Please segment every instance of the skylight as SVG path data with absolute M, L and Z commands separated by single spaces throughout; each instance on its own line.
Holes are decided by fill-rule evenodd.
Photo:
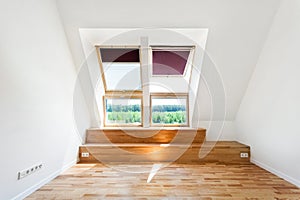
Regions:
M 131 47 L 103 46 L 96 46 L 97 50 L 104 88 L 103 105 L 104 126 L 143 126 L 144 122 L 152 126 L 189 126 L 189 104 L 188 89 L 191 72 L 192 71 L 191 64 L 194 52 L 194 46 L 152 46 L 144 51 L 140 51 L 139 45 L 135 48 Z M 140 56 L 143 56 L 143 61 L 146 67 L 149 66 L 149 71 L 142 68 Z M 148 89 L 143 90 L 142 83 L 147 81 L 148 76 Z M 145 109 L 143 102 L 148 102 L 148 109 Z M 144 113 L 144 108 L 149 117 L 143 117 Z M 145 75 L 142 82 L 142 73 Z
M 128 91 L 141 90 L 141 80 L 140 63 L 139 48 L 120 48 L 114 47 L 112 48 L 99 48 L 99 54 L 101 62 L 103 76 L 105 89 L 107 91 Z

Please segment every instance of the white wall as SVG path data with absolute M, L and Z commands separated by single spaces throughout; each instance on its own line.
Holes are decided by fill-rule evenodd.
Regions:
M 0 89 L 0 142 L 1 161 L 0 180 L 0 199 L 5 200 L 15 198 L 20 199 L 37 187 L 59 173 L 62 169 L 71 165 L 76 161 L 79 141 L 73 119 L 73 95 L 76 73 L 54 0 L 30 0 L 26 1 L 16 0 L 9 1 L 1 1 L 0 6 Z M 44 164 L 43 169 L 21 180 L 17 180 L 17 172 L 40 162 Z
M 209 141 L 234 141 L 236 140 L 236 136 L 237 134 L 235 130 L 235 123 L 232 121 L 218 121 L 212 120 L 214 121 L 199 121 L 198 124 L 199 127 L 207 129 L 206 130 L 206 140 Z
M 299 126 L 300 112 L 300 38 L 300 0 L 283 0 L 274 21 L 262 51 L 255 70 L 239 110 L 236 121 L 239 141 L 251 146 L 252 160 L 253 162 L 286 179 L 300 187 L 300 130 Z
M 128 0 L 124 1 L 112 0 L 107 1 L 101 0 L 57 0 L 58 7 L 71 49 L 76 66 L 79 67 L 85 58 L 82 48 L 80 35 L 78 30 L 82 28 L 150 28 L 209 28 L 208 38 L 206 44 L 206 49 L 214 63 L 218 68 L 223 79 L 226 92 L 227 111 L 226 120 L 229 121 L 235 120 L 236 114 L 261 50 L 262 45 L 265 40 L 273 18 L 279 4 L 280 0 L 193 0 L 186 1 L 162 0 L 143 1 L 137 0 Z M 211 120 L 203 114 L 201 118 L 206 121 Z M 204 109 L 209 106 L 203 103 L 203 112 L 210 112 Z M 204 60 L 203 67 L 210 64 Z M 201 97 L 202 102 L 207 102 L 208 100 Z M 109 34 L 108 38 L 113 35 Z

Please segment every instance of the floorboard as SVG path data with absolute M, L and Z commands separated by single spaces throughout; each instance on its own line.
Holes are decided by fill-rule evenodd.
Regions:
M 230 165 L 210 163 L 197 165 L 183 164 L 172 164 L 160 169 L 152 179 L 150 183 L 147 183 L 149 173 L 132 173 L 143 170 L 149 172 L 153 165 L 139 163 L 136 165 L 128 165 L 122 164 L 106 166 L 102 164 L 78 164 L 68 170 L 61 175 L 29 196 L 26 200 L 43 199 L 141 199 L 237 199 L 246 199 L 250 200 L 259 199 L 300 199 L 300 189 L 278 177 L 260 168 L 253 164 L 241 165 Z

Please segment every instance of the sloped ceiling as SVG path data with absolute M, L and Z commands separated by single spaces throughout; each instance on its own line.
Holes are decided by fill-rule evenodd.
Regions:
M 209 32 L 206 47 L 207 52 L 221 74 L 226 92 L 227 112 L 226 120 L 234 120 L 241 101 L 257 61 L 263 44 L 270 28 L 274 16 L 279 6 L 280 0 L 188 0 L 184 1 L 164 0 L 153 0 L 149 1 L 139 0 L 128 0 L 124 1 L 112 0 L 57 0 L 57 6 L 69 43 L 70 48 L 76 65 L 79 68 L 84 59 L 84 55 L 79 34 L 79 28 L 138 28 L 153 27 L 158 28 L 162 27 L 167 28 L 208 28 Z M 206 91 L 202 91 L 203 101 L 201 106 L 202 112 L 199 120 L 209 120 L 209 111 L 205 110 L 209 102 Z M 209 66 L 205 69 L 205 61 L 203 69 L 209 71 Z

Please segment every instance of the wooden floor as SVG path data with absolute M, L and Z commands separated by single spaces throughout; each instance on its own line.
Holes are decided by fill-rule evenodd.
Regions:
M 227 165 L 209 163 L 205 164 L 194 165 L 184 164 L 173 164 L 161 169 L 153 178 L 151 182 L 147 183 L 149 173 L 130 173 L 127 171 L 135 171 L 134 168 L 139 169 L 151 170 L 152 166 L 148 164 L 105 166 L 101 164 L 78 164 L 73 167 L 28 197 L 27 199 L 120 199 L 223 199 L 252 199 L 300 199 L 300 189 L 270 173 L 252 164 L 242 165 Z M 114 169 L 116 166 L 118 170 Z

